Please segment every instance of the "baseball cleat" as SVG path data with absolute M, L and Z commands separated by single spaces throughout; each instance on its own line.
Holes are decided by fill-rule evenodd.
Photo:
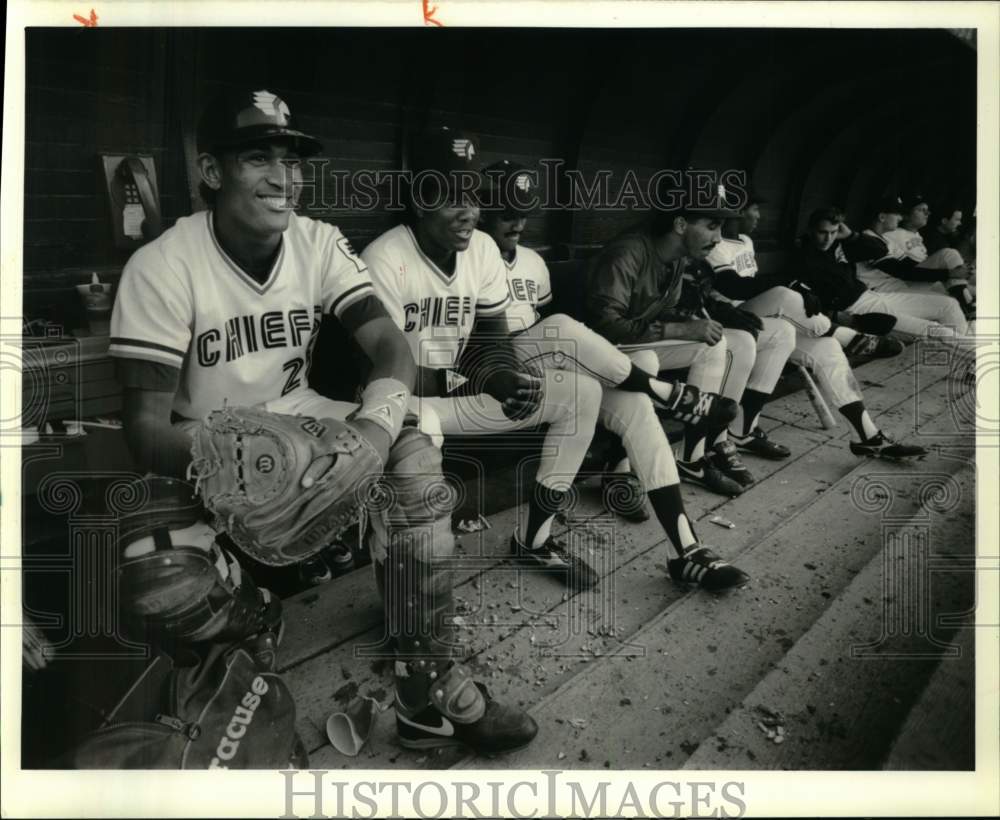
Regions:
M 727 439 L 717 443 L 713 448 L 714 452 L 710 457 L 715 466 L 727 476 L 739 483 L 742 488 L 747 488 L 756 483 L 756 479 L 741 460 L 734 443 Z
M 669 560 L 667 564 L 670 576 L 674 581 L 696 584 L 707 590 L 716 591 L 745 585 L 751 579 L 747 574 L 719 557 L 707 547 L 696 543 L 688 548 L 682 556 Z
M 691 425 L 702 424 L 708 427 L 725 428 L 739 413 L 739 404 L 733 400 L 708 392 L 702 392 L 698 387 L 675 380 L 670 398 L 665 401 L 654 399 L 654 405 L 667 417 Z
M 845 355 L 853 357 L 888 358 L 901 354 L 905 346 L 898 340 L 887 336 L 877 336 L 863 333 L 859 333 L 844 348 Z
M 779 460 L 787 458 L 791 455 L 791 451 L 786 447 L 771 441 L 762 429 L 756 427 L 746 436 L 735 435 L 730 431 L 729 438 L 736 446 L 740 450 L 771 460 Z
M 850 449 L 853 454 L 879 458 L 900 459 L 923 456 L 927 455 L 927 450 L 920 446 L 897 443 L 881 432 L 874 437 L 864 442 L 850 442 Z
M 633 471 L 623 473 L 605 473 L 602 477 L 602 495 L 605 506 L 610 511 L 631 522 L 640 523 L 649 519 L 649 515 L 645 501 L 645 494 L 641 483 Z
M 676 464 L 680 480 L 697 485 L 716 493 L 723 495 L 736 496 L 742 494 L 743 485 L 724 474 L 707 456 L 696 462 L 684 462 L 677 459 Z
M 581 558 L 570 553 L 564 545 L 551 536 L 538 548 L 531 549 L 522 544 L 516 532 L 511 539 L 511 553 L 519 563 L 558 576 L 571 588 L 581 590 L 595 586 L 599 580 L 599 574 Z
M 481 754 L 489 756 L 514 751 L 528 745 L 537 734 L 538 726 L 534 719 L 525 711 L 514 705 L 501 703 L 492 699 L 483 683 L 474 682 L 485 701 L 485 713 L 477 720 L 471 723 L 461 723 L 450 719 L 431 704 L 414 715 L 407 715 L 397 700 L 396 707 L 396 722 L 400 745 L 409 749 L 425 749 L 452 746 L 466 746 Z
M 318 586 L 329 582 L 333 576 L 330 568 L 325 561 L 321 553 L 313 556 L 305 560 L 298 564 L 298 576 L 301 584 L 307 586 Z

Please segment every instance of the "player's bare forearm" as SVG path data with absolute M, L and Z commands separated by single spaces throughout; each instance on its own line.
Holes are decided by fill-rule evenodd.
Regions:
M 125 437 L 136 467 L 141 471 L 177 478 L 186 478 L 188 467 L 191 461 L 191 437 L 170 422 L 170 415 L 173 395 L 169 393 L 136 389 L 126 389 L 123 394 L 123 409 L 122 414 Z
M 380 317 L 367 322 L 355 331 L 355 339 L 372 364 L 368 381 L 373 381 L 380 378 L 390 378 L 401 382 L 412 392 L 416 383 L 417 369 L 405 338 L 389 317 Z
M 696 340 L 693 323 L 689 322 L 662 322 L 661 338 L 664 340 Z

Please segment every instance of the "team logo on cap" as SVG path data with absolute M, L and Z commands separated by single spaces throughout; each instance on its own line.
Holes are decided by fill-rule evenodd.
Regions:
M 254 92 L 254 105 L 266 115 L 275 119 L 277 124 L 284 126 L 288 124 L 288 119 L 290 115 L 290 111 L 286 103 L 281 99 L 272 93 L 264 90 Z
M 522 191 L 527 192 L 531 186 L 531 180 L 528 174 L 524 173 L 516 175 L 514 182 L 515 187 Z
M 452 141 L 452 149 L 455 154 L 460 157 L 468 160 L 472 160 L 475 154 L 475 149 L 470 139 L 456 139 Z

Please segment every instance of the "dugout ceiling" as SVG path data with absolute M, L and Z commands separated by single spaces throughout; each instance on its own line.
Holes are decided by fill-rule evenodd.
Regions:
M 326 170 L 395 169 L 405 162 L 404 134 L 426 125 L 457 121 L 481 135 L 483 164 L 504 156 L 529 164 L 551 156 L 588 175 L 605 168 L 618 181 L 631 169 L 640 184 L 661 168 L 745 169 L 769 202 L 759 233 L 763 246 L 779 244 L 796 235 L 808 210 L 828 201 L 843 204 L 854 219 L 869 198 L 889 189 L 914 186 L 933 197 L 957 198 L 971 213 L 975 196 L 976 52 L 947 31 L 895 30 L 483 30 L 101 29 L 29 29 L 27 33 L 24 263 L 27 289 L 42 288 L 56 270 L 86 266 L 120 267 L 129 254 L 113 247 L 109 212 L 101 193 L 96 156 L 101 150 L 150 154 L 155 160 L 165 225 L 192 211 L 192 128 L 198 109 L 215 90 L 238 83 L 260 84 L 285 95 L 303 126 L 325 142 Z M 535 246 L 592 246 L 603 242 L 634 219 L 635 213 L 595 210 L 550 213 L 532 220 L 526 239 Z M 315 203 L 307 212 L 338 224 L 359 248 L 393 224 L 393 216 L 378 209 L 365 212 Z

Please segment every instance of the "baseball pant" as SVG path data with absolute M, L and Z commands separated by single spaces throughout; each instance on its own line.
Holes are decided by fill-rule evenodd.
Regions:
M 900 281 L 898 287 L 895 283 L 887 286 L 891 289 L 867 290 L 846 310 L 861 314 L 875 312 L 889 313 L 898 317 L 894 330 L 920 337 L 948 338 L 966 335 L 969 330 L 967 321 L 957 300 L 947 295 L 910 289 L 908 284 Z
M 776 319 L 764 319 L 764 327 L 756 339 L 747 331 L 725 328 L 723 340 L 712 346 L 698 342 L 669 340 L 637 345 L 624 345 L 619 348 L 630 354 L 634 362 L 644 369 L 653 363 L 652 358 L 644 356 L 639 360 L 633 354 L 648 350 L 656 355 L 657 371 L 689 367 L 687 381 L 704 391 L 715 392 L 738 402 L 746 388 L 764 393 L 772 392 L 795 343 L 794 329 L 788 324 Z
M 825 314 L 818 314 L 811 317 L 806 315 L 801 294 L 786 287 L 774 287 L 739 304 L 741 308 L 752 312 L 761 317 L 781 318 L 792 324 L 798 334 L 820 337 L 830 331 L 831 321 Z
M 527 364 L 560 369 L 572 369 L 579 373 L 593 377 L 606 386 L 613 387 L 625 380 L 631 371 L 632 362 L 627 355 L 585 325 L 563 314 L 557 314 L 542 319 L 532 326 L 511 336 L 521 359 Z
M 490 435 L 534 428 L 544 424 L 548 425 L 542 445 L 540 462 L 536 478 L 539 483 L 551 489 L 565 490 L 571 485 L 584 459 L 593 436 L 601 400 L 601 386 L 597 381 L 572 371 L 548 367 L 543 372 L 543 397 L 539 408 L 525 419 L 511 420 L 504 415 L 501 403 L 487 394 L 452 397 L 411 397 L 410 410 L 419 416 L 420 429 L 438 442 L 447 434 L 472 435 Z
M 526 361 L 561 370 L 575 370 L 581 379 L 596 378 L 606 385 L 602 391 L 598 419 L 603 426 L 620 437 L 633 470 L 647 492 L 679 482 L 672 451 L 650 397 L 642 393 L 613 388 L 628 376 L 634 362 L 627 355 L 584 325 L 564 315 L 555 315 L 544 319 L 514 337 L 515 347 Z M 657 363 L 655 357 L 645 370 L 655 375 Z
M 860 388 L 840 343 L 832 337 L 817 338 L 800 332 L 797 337 L 795 349 L 789 358 L 795 365 L 803 365 L 811 370 L 819 387 L 834 407 L 840 408 L 848 404 L 862 400 Z

